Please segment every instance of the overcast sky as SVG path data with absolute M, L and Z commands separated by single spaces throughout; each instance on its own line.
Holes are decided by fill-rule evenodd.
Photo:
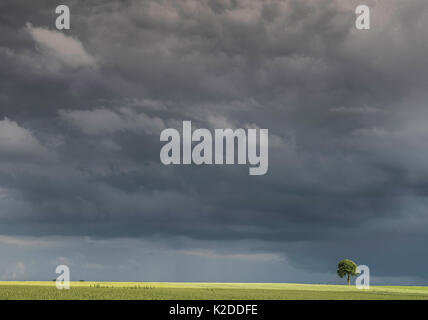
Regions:
M 0 9 L 0 279 L 4 280 L 46 280 L 55 278 L 55 265 L 69 264 L 72 280 L 218 281 L 343 283 L 335 274 L 338 261 L 347 257 L 370 267 L 373 284 L 428 284 L 428 212 L 428 70 L 428 4 L 426 0 L 348 1 L 319 0 L 256 1 L 252 0 L 174 1 L 41 1 L 1 0 Z M 179 128 L 183 120 L 191 120 L 195 128 L 269 128 L 269 170 L 265 176 L 248 176 L 248 166 L 163 166 L 159 158 L 161 130 L 170 127 Z M 371 7 L 371 30 L 362 31 L 355 29 L 355 7 L 361 3 Z M 55 28 L 55 6 L 67 3 L 71 12 L 71 29 L 59 31 Z

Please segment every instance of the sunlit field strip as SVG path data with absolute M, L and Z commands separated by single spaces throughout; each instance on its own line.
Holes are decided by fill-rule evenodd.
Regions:
M 162 288 L 203 289 L 239 289 L 258 290 L 262 289 L 267 290 L 281 290 L 336 291 L 362 291 L 355 288 L 355 286 L 337 285 L 311 284 L 276 283 L 216 283 L 182 282 L 107 282 L 85 281 L 75 281 L 70 283 L 70 287 L 98 287 L 129 288 Z M 412 293 L 426 295 L 428 296 L 428 287 L 418 286 L 371 286 L 369 290 L 361 290 L 363 291 L 401 293 Z M 0 286 L 50 286 L 55 287 L 55 281 L 0 281 Z

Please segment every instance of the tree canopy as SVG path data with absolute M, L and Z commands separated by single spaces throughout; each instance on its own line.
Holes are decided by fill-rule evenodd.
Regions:
M 350 280 L 351 276 L 353 276 L 357 275 L 357 266 L 355 262 L 349 259 L 344 259 L 339 262 L 338 267 L 337 274 L 342 278 L 346 276 L 347 276 L 347 284 L 350 285 Z

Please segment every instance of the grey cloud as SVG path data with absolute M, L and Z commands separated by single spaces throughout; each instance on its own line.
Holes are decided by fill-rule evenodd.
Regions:
M 159 134 L 165 127 L 163 120 L 159 118 L 151 118 L 143 113 L 136 113 L 131 109 L 123 107 L 113 111 L 101 108 L 92 110 L 59 110 L 60 117 L 81 129 L 85 134 L 106 134 L 124 130 L 137 131 L 143 130 L 145 132 L 149 134 Z
M 5 117 L 4 119 L 0 121 L 0 149 L 1 157 L 3 162 L 13 161 L 50 161 L 55 158 L 55 154 L 40 143 L 38 139 L 34 136 L 32 132 L 22 127 L 17 123 Z

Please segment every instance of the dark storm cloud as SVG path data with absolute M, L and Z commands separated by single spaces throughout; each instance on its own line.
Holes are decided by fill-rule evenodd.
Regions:
M 426 84 L 428 7 L 424 1 L 367 2 L 372 9 L 372 30 L 358 32 L 354 27 L 356 1 L 219 1 L 70 1 L 72 30 L 60 32 L 54 30 L 54 1 L 41 1 L 33 4 L 17 1 L 2 1 L 0 19 L 0 132 L 16 131 L 20 134 L 12 144 L 0 138 L 0 165 L 1 223 L 19 223 L 22 227 L 2 227 L 2 233 L 90 235 L 99 237 L 161 235 L 166 237 L 183 235 L 194 239 L 219 240 L 255 239 L 265 241 L 267 249 L 289 256 L 297 266 L 315 270 L 331 270 L 331 264 L 347 254 L 377 266 L 377 273 L 392 276 L 427 276 L 425 269 L 406 269 L 405 262 L 388 271 L 384 262 L 376 262 L 380 249 L 385 254 L 381 261 L 392 261 L 394 256 L 424 260 L 418 253 L 423 249 L 427 186 Z M 180 127 L 182 120 L 192 120 L 195 127 L 214 128 L 256 126 L 270 129 L 269 171 L 266 176 L 250 177 L 245 167 L 165 167 L 159 163 L 159 132 L 166 127 Z M 407 225 L 391 242 L 384 241 L 401 224 Z

